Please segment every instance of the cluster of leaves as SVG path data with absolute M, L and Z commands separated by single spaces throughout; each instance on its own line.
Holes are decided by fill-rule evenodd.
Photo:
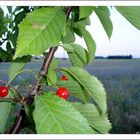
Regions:
M 110 19 L 110 12 L 108 7 L 73 7 L 71 14 L 68 20 L 66 20 L 65 11 L 65 7 L 42 7 L 40 8 L 35 8 L 32 12 L 28 13 L 21 23 L 19 25 L 19 34 L 17 40 L 16 51 L 13 59 L 19 59 L 21 63 L 13 63 L 10 69 L 9 78 L 10 82 L 15 78 L 18 73 L 21 73 L 25 63 L 29 61 L 30 56 L 35 55 L 41 55 L 45 52 L 50 48 L 58 46 L 62 47 L 67 53 L 71 61 L 72 66 L 68 68 L 59 67 L 57 59 L 54 58 L 50 65 L 48 73 L 44 79 L 41 84 L 46 85 L 50 87 L 47 91 L 40 91 L 39 95 L 35 95 L 33 104 L 23 104 L 24 109 L 26 118 L 21 132 L 26 131 L 26 133 L 43 133 L 52 134 L 56 133 L 63 134 L 68 133 L 73 134 L 87 134 L 108 133 L 111 127 L 111 125 L 107 117 L 107 112 L 106 93 L 104 88 L 102 84 L 96 77 L 89 74 L 84 68 L 87 65 L 91 63 L 94 58 L 96 49 L 96 45 L 92 37 L 89 32 L 86 28 L 87 25 L 90 25 L 90 16 L 93 11 L 99 18 L 108 37 L 110 38 L 112 33 L 113 28 L 112 23 Z M 15 108 L 20 108 L 18 103 L 14 104 L 11 102 L 9 103 L 0 103 L 0 113 L 2 117 L 0 117 L 1 126 L 0 127 L 0 132 L 3 133 L 8 128 L 12 127 L 11 120 L 13 124 L 15 120 L 15 116 L 10 116 L 10 112 L 15 112 Z M 139 14 L 140 8 L 138 7 L 114 7 L 122 14 L 134 25 L 139 28 L 140 22 L 140 18 Z M 70 95 L 80 100 L 80 102 L 72 102 L 69 100 L 65 100 L 56 96 L 55 91 L 59 87 L 66 87 L 70 93 Z M 74 43 L 76 34 L 77 35 L 84 39 L 87 49 L 83 48 L 81 45 Z M 69 80 L 65 81 L 60 80 L 60 75 L 66 75 Z M 93 99 L 94 104 L 90 103 Z M 13 94 L 8 95 L 13 97 Z M 23 57 L 25 61 L 23 63 Z M 1 107 L 4 106 L 5 108 Z
M 32 11 L 32 7 L 16 7 L 8 6 L 4 8 L 1 8 L 0 6 L 0 45 L 2 46 L 4 43 L 6 47 L 4 50 L 1 46 L 0 49 L 0 61 L 12 61 L 14 53 L 15 53 L 16 43 L 18 35 L 19 30 L 18 28 L 18 24 L 21 22 L 28 12 Z M 7 11 L 6 13 L 3 11 Z

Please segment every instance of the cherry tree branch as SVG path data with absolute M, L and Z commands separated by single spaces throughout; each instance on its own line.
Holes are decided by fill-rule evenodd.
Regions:
M 38 79 L 40 80 L 38 80 L 34 89 L 32 93 L 33 95 L 37 95 L 40 90 L 41 86 L 40 83 L 42 79 L 45 75 L 47 75 L 50 64 L 54 56 L 55 51 L 56 53 L 57 47 L 58 46 L 51 48 L 50 49 L 48 53 L 45 57 L 43 64 L 41 68 L 38 76 L 39 78 Z M 69 17 L 72 10 L 72 6 L 70 6 L 66 9 L 65 16 L 66 14 L 66 19 L 67 21 Z
M 39 78 L 38 77 L 39 80 L 37 82 L 32 94 L 34 95 L 38 94 L 39 91 L 41 86 L 40 83 L 42 79 L 45 75 L 47 75 L 50 64 L 53 58 L 55 51 L 56 53 L 57 47 L 53 47 L 52 49 L 51 47 L 48 53 L 45 57 L 43 64 L 41 68 L 38 76 Z
M 22 119 L 23 118 L 21 114 L 17 119 L 13 130 L 12 130 L 10 134 L 17 134 L 19 130 Z
M 39 93 L 41 86 L 40 81 L 41 83 L 42 78 L 47 75 L 50 64 L 54 56 L 55 51 L 56 53 L 57 47 L 58 46 L 50 48 L 49 52 L 45 55 L 44 61 L 41 68 L 39 73 L 38 76 L 38 80 L 35 85 L 35 88 L 33 90 L 32 95 L 37 95 Z M 20 114 L 16 121 L 16 123 L 14 125 L 12 129 L 13 130 L 9 132 L 13 134 L 19 133 L 18 132 L 20 127 L 23 120 L 23 115 L 22 110 L 20 110 Z M 67 21 L 72 10 L 72 7 L 70 6 L 68 7 L 67 8 L 65 13 L 66 17 L 66 19 Z M 29 95 L 26 99 L 26 103 L 31 104 L 33 102 L 34 98 L 34 97 L 30 95 L 30 97 Z

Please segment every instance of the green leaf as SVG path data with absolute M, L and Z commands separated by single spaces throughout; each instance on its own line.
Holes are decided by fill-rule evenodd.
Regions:
M 99 6 L 99 7 L 94 9 L 95 12 L 100 20 L 100 21 L 102 24 L 105 31 L 108 36 L 109 40 L 112 34 L 113 28 L 112 22 L 110 18 L 110 13 L 109 9 L 105 6 Z
M 60 70 L 64 71 L 68 73 L 70 77 L 74 77 L 72 78 L 81 85 L 86 93 L 87 93 L 93 98 L 95 102 L 98 106 L 103 114 L 106 113 L 107 108 L 106 99 L 106 93 L 102 84 L 96 77 L 92 76 L 86 71 L 80 68 L 76 67 L 71 67 L 69 68 L 61 68 Z
M 26 63 L 12 63 L 9 69 L 8 68 L 9 79 L 10 81 L 13 77 L 17 76 L 15 75 L 20 72 L 23 68 L 25 64 Z
M 6 44 L 6 49 L 9 54 L 13 55 L 14 51 L 14 49 L 12 47 L 10 42 L 8 41 Z
M 87 64 L 88 62 L 87 63 L 88 59 L 87 61 L 88 54 L 87 50 L 80 45 L 78 44 L 70 44 L 73 48 L 75 52 L 79 58 L 83 63 L 83 64 Z
M 76 22 L 79 21 L 79 6 L 73 6 L 73 8 L 71 14 L 72 22 Z
M 91 24 L 90 19 L 89 17 L 82 19 L 76 23 L 83 25 L 83 26 L 90 25 Z
M 4 61 L 11 61 L 12 59 L 12 55 L 6 51 L 4 50 L 0 47 L 0 58 Z
M 87 61 L 88 57 L 88 53 L 86 49 L 85 49 L 81 46 L 77 44 L 64 44 L 64 49 L 67 51 L 71 61 L 74 67 L 75 66 L 80 67 L 84 67 L 85 64 L 88 64 L 88 59 Z
M 17 113 L 18 115 L 21 109 L 21 104 L 19 103 L 15 103 L 17 104 L 12 104 L 10 113 L 9 113 L 7 121 L 6 128 L 4 129 L 8 130 L 12 128 L 16 121 L 17 115 Z
M 8 32 L 8 38 L 7 36 L 8 40 L 10 40 L 12 43 L 15 50 L 17 40 L 18 34 L 19 31 L 17 26 L 15 26 L 14 29 L 14 33 L 12 33 Z
M 71 44 L 63 44 L 62 48 L 63 47 L 68 53 L 73 53 L 74 51 L 73 46 L 72 48 Z
M 0 6 L 0 30 L 2 26 L 4 21 L 4 13 L 2 8 Z
M 87 46 L 88 52 L 88 62 L 91 63 L 95 56 L 96 46 L 96 45 L 91 35 L 85 28 L 85 27 L 79 24 L 77 24 L 80 31 L 84 39 Z
M 76 54 L 75 52 L 73 53 L 68 53 L 68 54 L 73 66 L 82 67 L 84 67 L 84 64 L 83 63 Z
M 74 32 L 80 37 L 82 38 L 82 35 L 79 29 L 77 28 L 73 28 Z
M 13 8 L 13 13 L 17 13 L 15 12 L 19 11 L 23 10 L 23 7 L 21 6 L 15 6 L 14 10 Z
M 12 6 L 7 6 L 7 8 L 10 14 L 11 12 L 12 14 Z
M 54 57 L 53 58 L 51 62 L 50 67 L 53 67 L 51 68 L 56 69 L 57 68 L 59 64 L 58 60 Z
M 71 95 L 76 97 L 82 101 L 85 102 L 90 102 L 90 98 L 89 94 L 85 91 L 84 90 L 84 89 L 79 83 L 74 81 L 75 80 L 70 80 L 70 78 L 66 75 L 68 74 L 64 74 L 68 77 L 69 81 L 68 79 L 68 81 L 60 81 L 60 80 L 56 82 L 56 85 L 59 87 L 66 87 Z
M 12 48 L 10 43 L 9 40 L 6 44 L 6 50 L 9 52 L 11 52 Z
M 32 56 L 25 56 L 18 58 L 13 61 L 10 66 L 8 70 L 9 79 L 10 81 L 14 79 L 12 78 L 15 78 L 20 71 L 22 71 L 26 63 L 30 61 L 31 57 Z
M 20 134 L 35 134 L 35 133 L 32 129 L 28 127 L 25 127 L 21 129 L 19 133 Z
M 91 127 L 96 131 L 100 133 L 104 133 L 102 134 L 108 133 L 108 132 L 111 128 L 111 124 L 108 119 L 106 114 L 102 115 L 100 115 L 98 111 L 94 105 L 92 104 L 86 104 L 74 103 L 73 106 L 74 104 L 74 108 L 75 106 L 77 110 L 80 111 L 80 112 L 88 121 Z
M 138 29 L 140 30 L 140 13 L 139 15 L 140 11 L 140 6 L 117 6 L 114 8 L 116 8 L 118 12 L 119 12 L 133 25 Z
M 62 43 L 71 43 L 75 41 L 75 37 L 74 32 L 72 28 L 70 26 L 66 25 L 66 34 L 63 38 L 62 36 Z
M 7 126 L 9 115 L 12 109 L 13 104 L 11 103 L 13 102 L 0 102 L 0 133 L 4 133 L 5 129 Z M 8 96 L 6 97 L 13 98 L 13 95 L 10 89 Z
M 57 75 L 55 69 L 54 69 L 50 67 L 49 68 L 47 76 L 47 81 L 49 85 L 55 85 L 55 84 L 57 80 Z
M 24 10 L 20 12 L 15 16 L 15 20 L 14 20 L 17 25 L 25 18 L 26 14 L 26 12 Z
M 79 14 L 79 19 L 86 18 L 84 17 L 89 17 L 92 13 L 94 7 L 88 6 L 80 6 L 79 9 L 80 13 Z
M 24 106 L 25 112 L 27 116 L 28 121 L 33 125 L 34 125 L 33 113 L 34 107 L 33 105 L 25 104 Z
M 58 60 L 54 57 L 51 62 L 48 72 L 47 76 L 46 77 L 47 83 L 50 85 L 55 85 L 55 84 L 57 80 L 57 75 L 56 70 L 58 66 Z
M 56 7 L 52 8 L 50 7 L 45 8 L 37 9 L 32 12 L 28 13 L 26 17 L 21 23 L 19 26 L 19 35 L 17 41 L 17 47 L 16 52 L 14 58 L 18 57 L 21 55 L 38 55 L 43 54 L 44 51 L 51 47 L 54 47 L 59 44 L 59 43 L 61 39 L 61 34 L 63 33 L 64 29 L 65 21 L 65 17 L 64 13 L 60 7 Z
M 3 28 L 4 24 L 4 13 L 2 8 L 0 6 L 0 38 L 3 38 L 1 37 L 3 33 L 3 30 L 4 26 Z
M 89 126 L 86 119 L 74 108 L 72 104 L 57 96 L 52 94 L 47 93 L 45 94 L 40 96 L 36 96 L 35 99 L 35 108 L 34 113 L 33 113 L 36 126 L 36 129 L 37 133 L 42 134 L 89 134 L 93 133 L 92 129 Z
M 63 47 L 67 52 L 73 66 L 82 67 L 84 66 L 83 62 L 81 61 L 74 50 L 70 44 L 64 44 Z

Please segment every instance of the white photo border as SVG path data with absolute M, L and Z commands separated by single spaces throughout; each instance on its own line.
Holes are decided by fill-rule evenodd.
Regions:
M 113 0 L 109 1 L 105 0 L 96 1 L 87 0 L 87 1 L 69 0 L 71 1 L 66 0 L 60 1 L 59 0 L 45 1 L 44 0 L 40 1 L 32 0 L 33 1 L 24 0 L 26 1 L 20 0 L 21 1 L 16 0 L 12 1 L 8 0 L 2 1 L 0 0 L 0 6 L 140 6 L 140 1 L 128 1 L 130 0 L 120 1 Z M 121 139 L 125 139 L 129 140 L 140 139 L 140 134 L 99 134 L 101 135 L 95 134 L 88 135 L 82 134 L 78 135 L 72 134 L 65 134 L 61 135 L 55 134 L 51 135 L 51 134 L 14 134 L 0 134 L 0 139 L 4 139 L 2 140 L 9 139 L 14 139 L 12 140 L 21 139 L 28 139 L 37 140 L 41 139 L 58 140 L 68 140 L 72 139 L 85 140 L 98 140 L 105 139 L 103 140 L 115 139 L 113 140 Z

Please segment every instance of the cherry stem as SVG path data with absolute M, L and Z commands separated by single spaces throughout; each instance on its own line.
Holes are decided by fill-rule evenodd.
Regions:
M 12 102 L 10 101 L 18 102 L 18 100 L 11 98 L 0 98 L 0 102 L 6 101 L 7 102 Z
M 30 70 L 23 70 L 19 72 L 11 79 L 10 80 L 8 83 L 12 83 L 10 82 L 13 81 L 14 78 L 20 74 L 24 72 L 28 72 L 32 73 L 35 77 L 37 80 L 37 78 L 34 72 Z
M 14 87 L 15 86 L 13 86 L 9 83 L 3 80 L 0 80 L 0 82 L 4 83 L 11 87 L 17 94 L 20 99 L 22 99 L 22 97 L 19 93 Z
M 30 93 L 36 87 L 36 84 L 30 88 L 29 90 L 27 90 L 27 93 Z M 39 85 L 43 85 L 43 84 L 39 84 Z M 44 84 L 44 85 L 46 85 Z
M 32 92 L 32 90 L 37 86 L 35 85 L 33 86 L 28 90 L 27 89 L 27 94 L 31 94 L 29 93 Z M 46 84 L 38 84 L 41 86 L 46 86 Z M 53 87 L 58 88 L 56 85 L 50 85 Z M 51 82 L 49 79 L 48 80 Z

